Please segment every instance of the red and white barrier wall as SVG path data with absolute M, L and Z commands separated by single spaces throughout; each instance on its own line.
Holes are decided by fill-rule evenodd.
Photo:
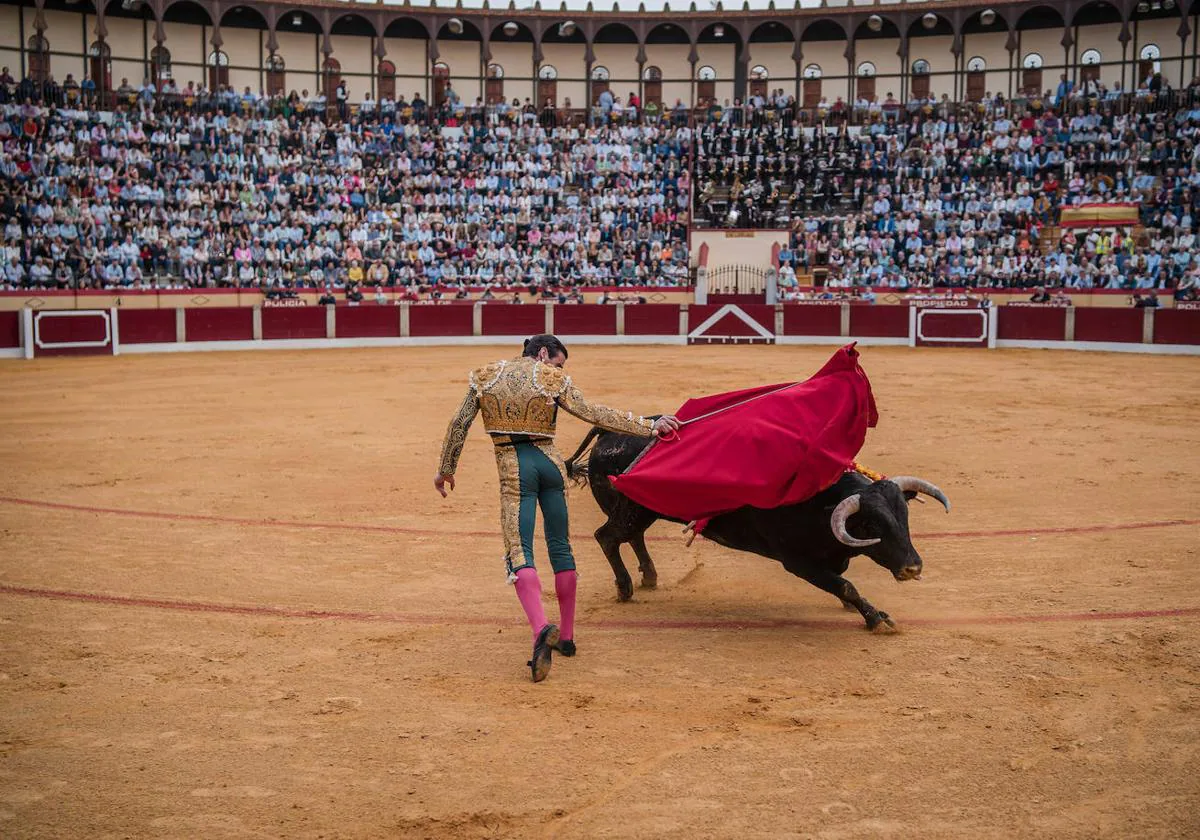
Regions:
M 698 344 L 721 343 L 837 344 L 853 339 L 865 344 L 962 347 L 1014 347 L 1200 354 L 1200 311 L 1185 309 L 1090 308 L 1011 306 L 983 308 L 969 301 L 936 301 L 913 305 L 876 305 L 827 301 L 789 304 L 652 304 L 584 305 L 477 303 L 433 305 L 277 306 L 186 309 L 0 310 L 0 355 L 11 357 L 192 351 L 422 345 L 427 344 L 513 344 L 534 333 L 553 332 L 572 342 L 586 344 Z

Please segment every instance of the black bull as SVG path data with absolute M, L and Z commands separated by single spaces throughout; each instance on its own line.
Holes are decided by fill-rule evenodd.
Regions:
M 950 504 L 940 489 L 925 481 L 909 476 L 873 481 L 858 473 L 846 473 L 832 486 L 804 502 L 771 509 L 746 507 L 712 518 L 702 535 L 719 545 L 777 560 L 790 572 L 840 599 L 847 609 L 858 610 L 870 630 L 895 628 L 895 624 L 888 614 L 872 606 L 844 576 L 851 558 L 863 553 L 891 572 L 898 582 L 920 578 L 923 560 L 912 545 L 908 524 L 907 502 L 921 492 L 939 500 L 949 512 Z M 620 600 L 631 599 L 634 585 L 620 555 L 620 545 L 630 543 L 638 559 L 644 588 L 656 587 L 657 571 L 646 547 L 645 532 L 657 519 L 668 519 L 614 490 L 608 477 L 621 474 L 645 447 L 645 439 L 593 428 L 566 464 L 570 477 L 586 482 L 608 519 L 594 534 L 613 570 Z M 593 448 L 586 462 L 579 460 L 590 444 Z

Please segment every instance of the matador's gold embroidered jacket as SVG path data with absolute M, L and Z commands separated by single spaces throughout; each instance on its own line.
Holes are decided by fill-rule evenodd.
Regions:
M 649 437 L 653 425 L 652 421 L 600 405 L 588 403 L 563 370 L 528 357 L 496 362 L 470 373 L 468 392 L 448 428 L 443 446 L 439 470 L 444 475 L 454 475 L 469 428 L 477 413 L 482 413 L 485 430 L 492 435 L 518 434 L 538 438 L 553 438 L 556 433 L 556 414 L 559 407 L 587 422 L 612 431 Z

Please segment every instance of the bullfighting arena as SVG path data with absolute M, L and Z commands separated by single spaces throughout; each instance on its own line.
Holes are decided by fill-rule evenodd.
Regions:
M 502 568 L 494 461 L 481 428 L 473 428 L 453 497 L 442 501 L 431 486 L 443 429 L 465 391 L 467 369 L 512 349 L 455 347 L 55 359 L 1 364 L 0 606 L 0 835 L 13 838 L 963 838 L 1169 838 L 1200 835 L 1200 513 L 1196 512 L 1200 375 L 1195 358 L 1016 350 L 862 349 L 882 416 L 860 460 L 886 473 L 915 473 L 942 486 L 955 508 L 912 504 L 913 541 L 925 560 L 924 580 L 901 584 L 864 557 L 846 575 L 901 631 L 877 636 L 831 598 L 765 559 L 683 541 L 677 526 L 659 524 L 650 532 L 661 585 L 618 604 L 609 566 L 590 535 L 602 518 L 587 490 L 571 490 L 572 530 L 581 572 L 578 658 L 556 658 L 549 681 L 528 681 L 528 631 Z M 689 396 L 809 376 L 831 347 L 577 347 L 567 367 L 590 398 L 649 413 L 673 410 Z M 587 427 L 564 417 L 559 446 L 570 452 Z

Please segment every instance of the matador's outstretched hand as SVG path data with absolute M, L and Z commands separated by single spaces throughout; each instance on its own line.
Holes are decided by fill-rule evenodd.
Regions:
M 448 495 L 445 487 L 447 484 L 452 492 L 455 488 L 455 480 L 453 475 L 447 475 L 439 473 L 435 478 L 433 483 L 435 488 L 441 495 L 445 499 Z

